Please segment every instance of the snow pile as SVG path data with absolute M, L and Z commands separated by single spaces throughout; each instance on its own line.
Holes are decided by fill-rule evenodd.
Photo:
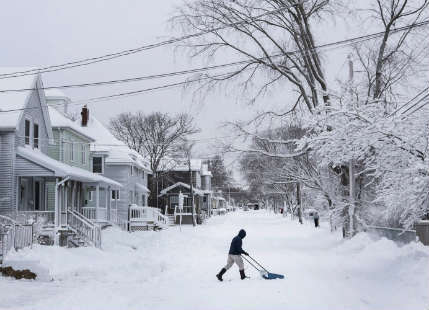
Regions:
M 181 232 L 177 226 L 162 232 L 139 232 L 131 234 L 115 229 L 103 230 L 103 249 L 87 248 L 68 249 L 64 248 L 36 246 L 11 254 L 8 260 L 16 262 L 38 261 L 40 265 L 49 268 L 49 276 L 54 281 L 11 281 L 0 277 L 0 291 L 2 295 L 1 309 L 161 309 L 296 309 L 423 309 L 429 305 L 429 267 L 429 249 L 417 243 L 409 244 L 401 247 L 386 239 L 373 240 L 368 234 L 361 234 L 348 241 L 344 241 L 339 233 L 331 234 L 325 223 L 317 230 L 309 223 L 300 225 L 283 217 L 260 211 L 247 211 L 210 219 L 207 224 L 199 227 L 183 226 Z M 233 266 L 224 276 L 225 282 L 219 283 L 214 276 L 226 262 L 226 255 L 231 239 L 242 227 L 248 232 L 242 247 L 271 271 L 287 275 L 285 280 L 263 280 L 255 269 L 246 264 L 246 273 L 252 278 L 240 281 L 237 267 Z

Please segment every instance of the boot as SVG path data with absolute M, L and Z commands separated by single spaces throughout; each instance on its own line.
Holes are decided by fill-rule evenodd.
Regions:
M 221 269 L 221 270 L 216 276 L 219 281 L 223 281 L 222 277 L 225 273 L 227 270 L 224 268 Z
M 247 277 L 246 276 L 244 270 L 239 270 L 242 281 L 243 280 Z

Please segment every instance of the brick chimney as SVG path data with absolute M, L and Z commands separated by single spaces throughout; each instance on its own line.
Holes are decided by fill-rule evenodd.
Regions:
M 89 115 L 89 110 L 86 105 L 82 108 L 81 115 L 81 125 L 84 127 L 86 127 L 88 123 Z

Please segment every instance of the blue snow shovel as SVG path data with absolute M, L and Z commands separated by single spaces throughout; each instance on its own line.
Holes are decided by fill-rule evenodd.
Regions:
M 270 272 L 265 268 L 257 261 L 249 255 L 248 256 L 249 258 L 261 268 L 262 269 L 260 269 L 254 265 L 251 261 L 244 256 L 242 256 L 246 261 L 260 273 L 263 278 L 268 280 L 277 279 L 284 279 L 284 275 L 272 273 Z

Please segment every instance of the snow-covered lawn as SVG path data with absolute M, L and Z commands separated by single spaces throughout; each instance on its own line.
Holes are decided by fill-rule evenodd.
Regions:
M 417 244 L 411 244 L 400 247 L 385 239 L 375 241 L 365 234 L 359 235 L 350 241 L 343 241 L 339 233 L 331 234 L 325 222 L 318 231 L 311 224 L 300 225 L 280 216 L 261 211 L 249 211 L 220 216 L 210 219 L 207 224 L 198 227 L 184 226 L 181 233 L 177 226 L 163 232 L 145 232 L 129 234 L 113 228 L 103 232 L 103 250 L 88 248 L 69 249 L 63 248 L 35 246 L 10 255 L 9 260 L 15 266 L 22 267 L 26 264 L 41 273 L 40 279 L 36 281 L 23 280 L 18 281 L 0 277 L 0 309 L 72 310 L 77 309 L 96 309 L 101 310 L 116 309 L 199 309 L 203 310 L 232 309 L 324 309 L 328 310 L 343 309 L 429 309 L 429 249 Z M 225 263 L 230 241 L 241 227 L 247 230 L 243 248 L 274 272 L 285 274 L 287 279 L 267 281 L 261 278 L 257 272 L 247 265 L 246 273 L 252 278 L 241 281 L 236 265 L 225 274 L 222 284 L 214 276 Z

